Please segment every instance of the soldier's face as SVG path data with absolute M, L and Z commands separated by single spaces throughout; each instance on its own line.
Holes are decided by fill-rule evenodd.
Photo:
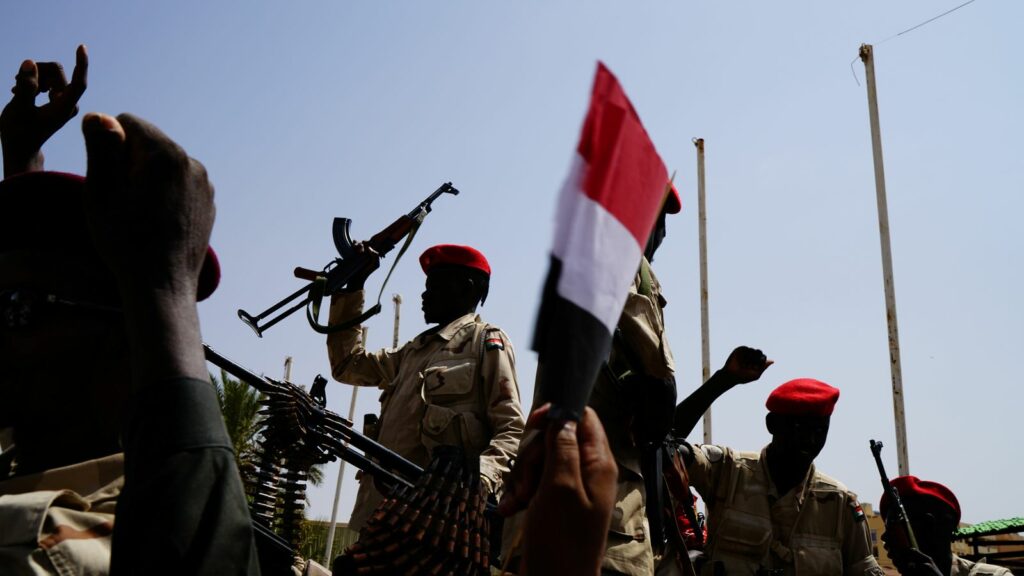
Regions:
M 903 498 L 904 507 L 910 520 L 912 529 L 922 552 L 936 559 L 941 558 L 943 552 L 949 554 L 950 536 L 957 527 L 952 511 L 943 504 L 930 498 Z
M 658 249 L 667 235 L 666 221 L 666 212 L 663 210 L 656 221 L 649 237 L 648 242 L 645 248 L 645 256 L 649 262 L 653 263 L 655 254 Z
M 775 454 L 796 465 L 810 465 L 824 447 L 826 442 L 830 423 L 830 416 L 797 416 L 770 414 L 767 422 L 769 430 L 772 434 L 772 444 Z
M 53 304 L 48 302 L 49 295 L 85 304 L 111 304 L 110 280 L 102 281 L 88 266 L 57 254 L 24 250 L 0 252 L 0 364 L 0 425 L 33 430 L 35 436 L 44 436 L 49 429 L 63 429 L 71 423 L 89 425 L 79 430 L 78 437 L 86 444 L 90 433 L 111 427 L 111 412 L 118 411 L 130 381 L 130 370 L 122 315 L 86 306 Z M 73 451 L 76 437 L 62 441 Z
M 473 309 L 475 302 L 469 303 L 472 295 L 472 284 L 468 280 L 465 273 L 451 269 L 438 268 L 431 271 L 426 278 L 425 289 L 422 295 L 422 308 L 425 322 L 429 324 L 438 323 L 446 323 L 467 313 Z

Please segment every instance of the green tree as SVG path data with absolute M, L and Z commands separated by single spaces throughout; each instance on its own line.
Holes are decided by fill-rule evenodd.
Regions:
M 251 387 L 221 370 L 220 379 L 211 374 L 211 379 L 215 386 L 221 411 L 234 451 L 237 464 L 244 480 L 250 480 L 257 463 L 257 441 L 263 419 L 258 414 L 263 395 Z

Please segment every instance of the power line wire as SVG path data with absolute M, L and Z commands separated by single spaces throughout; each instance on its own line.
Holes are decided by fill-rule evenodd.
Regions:
M 916 25 L 876 43 L 879 45 L 892 39 L 917 29 L 943 17 L 964 7 L 976 1 L 977 0 L 968 0 L 968 1 Z
M 969 0 L 961 4 L 905 30 L 872 44 L 877 46 L 924 26 L 964 7 L 976 1 L 977 0 Z M 859 58 L 859 56 L 853 59 L 850 64 L 851 72 L 858 86 L 860 86 L 859 80 L 854 69 L 854 64 Z

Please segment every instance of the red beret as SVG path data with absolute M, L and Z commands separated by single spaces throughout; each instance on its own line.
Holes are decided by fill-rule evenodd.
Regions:
M 904 502 L 919 498 L 929 498 L 947 506 L 953 512 L 956 526 L 960 523 L 961 511 L 959 503 L 953 492 L 943 485 L 936 482 L 921 480 L 914 476 L 901 476 L 891 480 L 889 484 L 895 488 Z M 886 493 L 883 493 L 879 505 L 879 510 L 884 519 L 887 514 L 888 508 L 891 503 Z
M 441 265 L 453 265 L 466 267 L 479 270 L 490 276 L 491 270 L 488 262 L 482 253 L 472 247 L 452 244 L 441 244 L 429 248 L 420 256 L 419 260 L 424 273 L 428 274 L 435 267 Z
M 91 241 L 84 208 L 84 190 L 85 178 L 72 174 L 57 172 L 28 172 L 0 180 L 0 250 L 23 249 L 58 250 L 68 253 L 77 252 L 82 256 L 96 260 L 97 266 L 102 266 Z M 196 300 L 203 300 L 212 294 L 219 284 L 220 274 L 219 262 L 213 249 L 209 247 L 199 277 Z
M 668 214 L 675 214 L 680 212 L 681 208 L 681 197 L 673 181 L 669 181 L 670 191 L 665 201 L 663 210 Z
M 769 396 L 766 402 L 766 406 L 770 412 L 785 415 L 801 415 L 828 416 L 832 414 L 840 394 L 839 390 L 823 382 L 808 378 L 802 378 L 789 381 L 776 388 Z

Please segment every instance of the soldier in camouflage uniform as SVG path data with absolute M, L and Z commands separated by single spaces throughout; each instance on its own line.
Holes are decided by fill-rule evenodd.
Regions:
M 479 456 L 481 480 L 491 493 L 500 490 L 502 476 L 516 451 L 525 425 L 517 385 L 514 353 L 508 337 L 497 327 L 483 322 L 474 311 L 487 295 L 491 266 L 480 252 L 468 246 L 440 245 L 427 249 L 419 259 L 427 278 L 423 299 L 424 320 L 438 324 L 396 350 L 370 352 L 363 348 L 359 326 L 329 334 L 327 344 L 334 379 L 344 383 L 381 388 L 381 416 L 374 435 L 380 443 L 422 467 L 430 461 L 432 448 L 441 445 L 460 445 L 470 456 Z M 363 310 L 365 276 L 351 280 L 346 291 L 333 297 L 330 315 L 332 325 L 356 316 Z M 369 476 L 363 476 L 349 526 L 359 529 L 382 498 Z
M 1008 569 L 987 563 L 973 562 L 959 557 L 951 552 L 952 536 L 961 521 L 961 507 L 955 495 L 948 487 L 936 482 L 921 480 L 913 476 L 901 476 L 891 480 L 890 484 L 896 489 L 904 506 L 920 550 L 894 545 L 894 539 L 888 531 L 881 536 L 891 559 L 902 576 L 1013 576 Z M 887 494 L 883 493 L 879 505 L 881 517 L 886 517 L 892 504 Z
M 768 398 L 766 423 L 773 440 L 759 452 L 741 452 L 715 445 L 681 446 L 691 484 L 708 507 L 708 540 L 705 550 L 708 557 L 701 570 L 701 575 L 757 576 L 882 576 L 882 572 L 872 554 L 867 526 L 857 498 L 840 482 L 816 470 L 813 461 L 825 444 L 832 412 L 840 391 L 822 382 L 807 378 L 790 381 L 776 388 Z M 675 433 L 683 438 L 717 397 L 737 384 L 753 381 L 772 363 L 758 350 L 742 347 L 734 351 L 726 363 L 734 368 L 720 370 L 677 408 Z
M 132 116 L 86 115 L 82 125 L 88 152 L 88 178 L 43 170 L 42 144 L 77 112 L 76 103 L 85 89 L 87 53 L 81 45 L 70 85 L 58 64 L 24 61 L 17 76 L 13 99 L 0 116 L 5 178 L 0 184 L 0 335 L 0 428 L 12 427 L 14 446 L 0 456 L 0 574 L 107 574 L 109 569 L 125 573 L 178 574 L 259 574 L 252 528 L 231 446 L 205 366 L 195 303 L 214 290 L 220 274 L 207 244 L 213 219 L 212 188 L 201 165 L 152 125 Z M 49 91 L 49 104 L 35 107 L 37 94 Z
M 636 276 L 631 286 L 616 330 L 611 353 L 595 384 L 589 404 L 597 413 L 605 429 L 619 471 L 616 501 L 601 569 L 604 574 L 648 575 L 654 572 L 654 548 L 660 552 L 660 543 L 653 542 L 647 514 L 648 486 L 660 485 L 645 477 L 642 462 L 653 457 L 672 425 L 672 409 L 676 402 L 675 365 L 665 332 L 663 309 L 667 304 L 658 281 L 650 265 L 666 234 L 665 216 L 680 212 L 681 202 L 676 188 L 672 186 L 651 235 Z

